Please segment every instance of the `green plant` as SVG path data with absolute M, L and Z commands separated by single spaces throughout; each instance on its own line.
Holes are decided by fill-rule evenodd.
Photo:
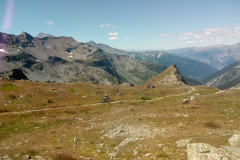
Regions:
M 144 100 L 151 100 L 153 98 L 149 97 L 142 97 L 139 99 Z
M 77 92 L 73 89 L 67 89 L 68 92 L 72 93 Z

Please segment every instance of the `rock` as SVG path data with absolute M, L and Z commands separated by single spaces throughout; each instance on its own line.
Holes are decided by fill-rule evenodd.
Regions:
M 143 156 L 147 156 L 146 157 L 150 156 L 150 153 L 148 153 Z
M 34 160 L 46 160 L 40 156 L 36 156 L 35 155 Z
M 184 99 L 183 100 L 184 103 L 187 103 L 195 99 L 199 96 L 199 93 L 198 93 L 194 95 Z
M 228 141 L 231 146 L 236 148 L 240 148 L 240 134 L 234 134 Z
M 174 143 L 178 144 L 177 145 L 177 147 L 184 147 L 188 145 L 188 144 L 192 142 L 193 138 L 191 138 L 184 140 L 180 140 Z
M 218 154 L 218 150 L 210 145 L 202 143 L 191 143 L 193 144 L 188 144 L 187 147 L 187 152 L 188 160 L 205 160 L 203 159 L 210 160 L 220 160 L 221 158 L 222 157 Z
M 9 78 L 17 80 L 23 80 L 21 79 L 25 80 L 28 80 L 27 76 L 24 74 L 23 70 L 19 69 L 12 69 L 10 73 Z
M 4 157 L 0 157 L 1 160 L 13 160 L 8 156 L 10 155 L 5 155 Z
M 151 84 L 149 84 L 146 86 L 146 90 L 148 88 L 155 88 L 155 86 Z
M 28 154 L 25 158 L 25 160 L 32 160 L 32 157 L 29 155 Z
M 134 150 L 133 153 L 134 157 L 135 156 L 138 154 L 137 150 Z
M 112 152 L 114 153 L 110 153 L 107 155 L 111 158 L 116 158 L 117 156 L 117 152 Z
M 131 87 L 132 87 L 136 86 L 132 83 L 129 83 L 130 88 Z
M 123 141 L 117 146 L 114 148 L 115 150 L 120 151 L 120 149 L 124 147 L 124 146 L 130 142 L 136 141 L 140 139 L 138 138 L 135 137 L 131 138 L 127 138 Z
M 240 148 L 235 148 L 227 146 L 222 146 L 220 150 L 222 150 L 226 157 L 228 157 L 232 160 L 239 160 L 240 158 Z
M 77 137 L 75 136 L 74 135 L 73 141 L 76 142 L 77 141 Z
M 164 148 L 164 144 L 160 144 L 156 145 L 161 148 L 159 149 L 163 149 Z
M 193 144 L 188 144 L 187 149 L 188 160 L 236 160 L 240 159 L 240 148 L 235 148 L 227 146 L 219 148 L 216 148 L 208 144 L 200 143 L 191 143 Z

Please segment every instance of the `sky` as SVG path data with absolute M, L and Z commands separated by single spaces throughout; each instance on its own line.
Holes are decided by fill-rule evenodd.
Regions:
M 81 42 L 96 41 L 94 42 L 105 44 L 115 48 L 127 50 L 161 50 L 190 47 L 202 47 L 214 45 L 225 44 L 229 45 L 240 42 L 240 0 L 0 0 L 0 21 L 1 25 L 0 32 L 18 35 L 24 31 L 34 36 L 41 32 L 58 36 L 73 37 L 76 41 Z

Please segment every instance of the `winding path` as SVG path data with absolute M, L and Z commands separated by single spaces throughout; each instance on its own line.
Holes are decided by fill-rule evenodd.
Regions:
M 24 111 L 10 112 L 6 112 L 0 113 L 0 115 L 4 115 L 19 114 L 29 113 L 33 112 L 44 111 L 54 109 L 61 108 L 65 108 L 76 107 L 78 106 L 53 106 L 55 107 L 50 107 L 38 109 Z M 170 95 L 163 97 L 161 97 L 149 100 L 147 101 L 156 101 L 160 100 L 164 98 L 167 98 L 176 96 L 180 96 L 188 94 L 196 90 L 194 87 L 191 87 L 191 91 L 190 89 L 187 93 L 178 94 L 174 95 Z M 109 102 L 109 104 L 125 103 L 128 102 L 140 102 L 143 100 L 139 100 L 131 101 L 124 100 L 122 101 L 117 101 Z M 81 105 L 78 107 L 85 106 L 96 106 L 104 104 L 102 103 L 94 103 L 96 104 L 91 104 Z

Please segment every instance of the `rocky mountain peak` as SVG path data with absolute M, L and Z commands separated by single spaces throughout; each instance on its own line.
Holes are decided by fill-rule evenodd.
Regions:
M 37 34 L 36 37 L 39 38 L 51 37 L 55 37 L 53 35 L 40 32 L 40 33 Z
M 188 84 L 187 83 L 185 79 L 180 72 L 176 65 L 172 65 L 170 66 L 164 71 L 163 72 L 152 79 L 146 82 L 145 85 L 149 86 L 148 85 L 150 84 L 156 86 L 160 84 L 174 85 L 173 86 Z
M 33 37 L 29 34 L 27 32 L 23 32 L 19 35 L 22 36 L 27 40 L 29 41 L 33 40 Z

